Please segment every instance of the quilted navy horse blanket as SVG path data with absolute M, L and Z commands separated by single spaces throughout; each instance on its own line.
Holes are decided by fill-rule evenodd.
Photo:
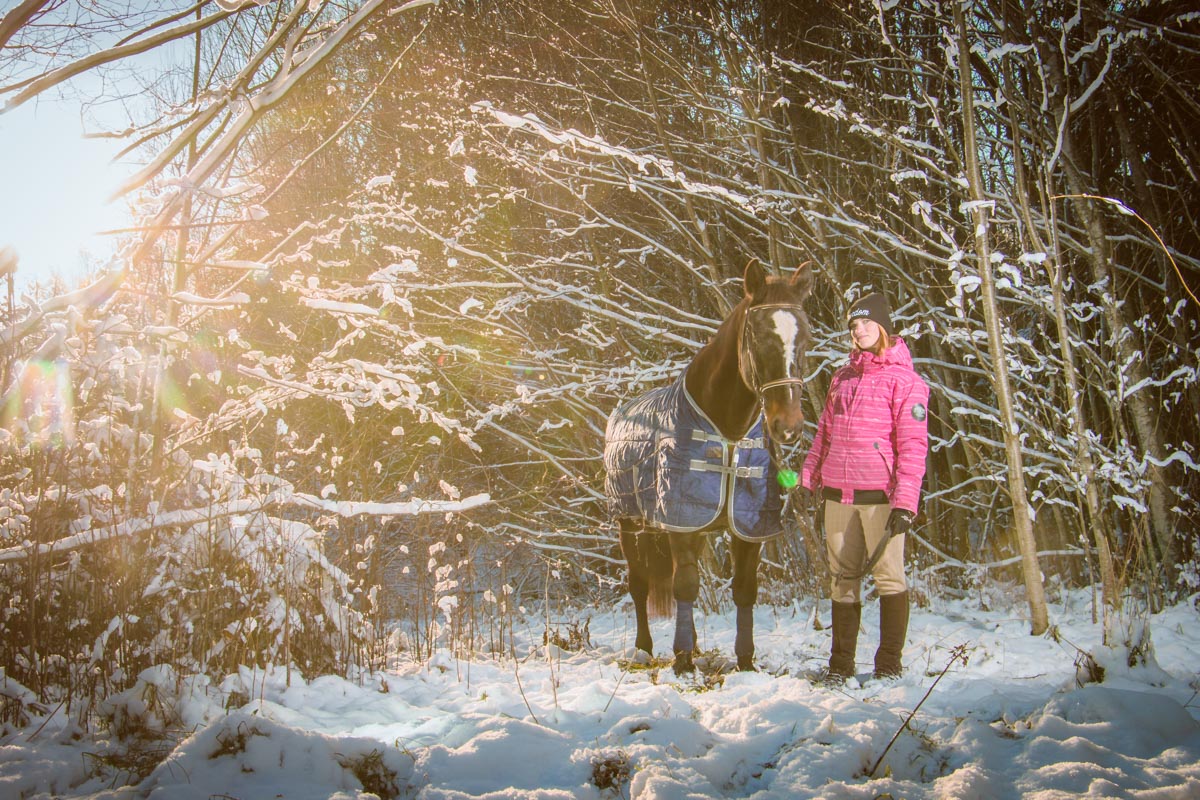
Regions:
M 724 528 L 747 540 L 764 540 L 782 532 L 781 512 L 783 504 L 775 467 L 768 454 L 761 415 L 743 440 L 727 441 L 689 395 L 682 375 L 674 384 L 651 391 L 622 405 L 608 419 L 604 460 L 606 471 L 605 489 L 612 518 L 642 519 L 648 526 L 669 531 L 692 532 L 713 528 Z

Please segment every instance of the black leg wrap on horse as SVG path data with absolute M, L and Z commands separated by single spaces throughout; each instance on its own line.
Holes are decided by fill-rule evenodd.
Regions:
M 737 659 L 737 666 L 740 671 L 754 671 L 754 657 L 755 651 L 753 637 L 754 620 L 753 615 L 754 606 L 746 606 L 738 605 L 736 613 L 735 654 Z
M 745 541 L 735 536 L 732 541 L 733 570 L 732 589 L 733 600 L 736 607 L 752 607 L 757 603 L 758 580 L 757 572 L 761 554 L 761 543 Z
M 695 669 L 693 655 L 696 645 L 696 635 L 693 617 L 693 602 L 676 600 L 676 621 L 673 648 L 675 656 L 673 670 L 676 675 L 681 675 L 692 673 Z
M 676 619 L 673 649 L 676 654 L 683 653 L 691 654 L 696 649 L 696 635 L 693 617 L 693 604 L 689 602 L 676 601 Z

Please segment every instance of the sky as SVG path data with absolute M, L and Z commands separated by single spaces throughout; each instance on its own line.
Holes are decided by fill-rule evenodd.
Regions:
M 967 600 L 932 596 L 913 611 L 902 679 L 880 682 L 869 678 L 878 628 L 878 602 L 865 602 L 858 654 L 859 677 L 838 690 L 814 684 L 807 675 L 828 657 L 829 602 L 801 596 L 781 607 L 756 607 L 757 673 L 730 672 L 735 612 L 701 614 L 696 618 L 705 676 L 677 677 L 670 668 L 671 620 L 655 621 L 656 659 L 634 658 L 632 613 L 626 603 L 591 609 L 556 608 L 509 622 L 514 645 L 499 658 L 440 649 L 425 660 L 399 650 L 387 670 L 346 678 L 244 668 L 218 683 L 156 665 L 143 671 L 136 686 L 101 705 L 133 729 L 166 731 L 165 760 L 136 777 L 118 741 L 102 731 L 80 738 L 71 714 L 37 705 L 25 729 L 0 734 L 0 795 L 85 800 L 210 800 L 218 797 L 299 800 L 617 800 L 702 800 L 716 797 L 761 800 L 905 798 L 909 800 L 1063 800 L 1080 797 L 1136 797 L 1179 800 L 1200 798 L 1200 684 L 1195 657 L 1200 641 L 1194 597 L 1151 617 L 1145 660 L 1131 668 L 1127 649 L 1102 647 L 1100 627 L 1091 620 L 1093 593 L 1086 589 L 1051 594 L 1055 636 L 1031 636 L 1020 593 L 992 578 Z M 572 631 L 586 630 L 585 647 L 565 650 L 541 642 L 549 624 L 565 645 Z M 1082 649 L 1107 670 L 1103 683 L 1079 681 Z M 29 692 L 10 678 L 5 689 L 10 698 Z M 152 737 L 139 745 L 150 754 L 160 744 Z
M 85 275 L 83 251 L 104 262 L 113 251 L 113 237 L 98 236 L 97 232 L 129 225 L 123 201 L 107 201 L 122 179 L 136 171 L 133 165 L 112 163 L 121 145 L 113 140 L 85 139 L 79 101 L 38 98 L 0 116 L 0 247 L 13 247 L 18 254 L 17 283 L 23 285 L 34 280 L 44 280 L 56 273 L 73 283 Z

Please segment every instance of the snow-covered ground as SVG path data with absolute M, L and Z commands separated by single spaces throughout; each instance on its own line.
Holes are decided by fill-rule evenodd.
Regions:
M 386 797 L 450 800 L 454 798 L 640 798 L 662 800 L 693 798 L 937 798 L 1200 797 L 1200 621 L 1193 602 L 1170 608 L 1150 621 L 1154 648 L 1148 664 L 1129 669 L 1123 651 L 1104 652 L 1086 593 L 1068 594 L 1051 608 L 1054 636 L 1032 637 L 1019 606 L 984 612 L 962 601 L 913 610 L 904 678 L 887 684 L 866 680 L 875 641 L 878 605 L 866 604 L 858 654 L 865 684 L 838 690 L 814 686 L 803 675 L 823 664 L 829 633 L 816 627 L 812 600 L 784 609 L 757 609 L 758 673 L 731 673 L 704 683 L 678 679 L 658 661 L 624 670 L 632 645 L 631 614 L 623 606 L 552 620 L 564 630 L 588 626 L 590 645 L 577 653 L 530 645 L 523 659 L 456 658 L 446 653 L 353 682 L 329 676 L 306 681 L 293 672 L 246 672 L 215 686 L 194 680 L 182 686 L 165 670 L 147 673 L 150 683 L 127 697 L 129 711 L 177 712 L 176 726 L 192 733 L 136 787 L 118 788 L 124 776 L 112 741 L 75 738 L 60 716 L 0 738 L 0 798 L 153 798 L 159 800 L 364 798 L 369 788 Z M 698 617 L 700 644 L 716 663 L 732 653 L 733 613 Z M 1107 671 L 1104 683 L 1077 685 L 1078 648 L 1093 652 Z M 670 649 L 670 622 L 654 626 L 660 656 Z M 540 644 L 546 621 L 531 618 L 522 635 Z M 816 620 L 828 623 L 828 602 L 817 605 Z

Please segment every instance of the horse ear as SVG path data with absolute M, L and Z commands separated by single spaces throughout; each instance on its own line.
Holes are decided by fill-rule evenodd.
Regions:
M 798 266 L 795 270 L 789 282 L 792 287 L 799 293 L 801 301 L 805 299 L 811 294 L 813 286 L 813 275 L 812 262 L 808 261 Z
M 752 257 L 745 267 L 744 276 L 744 291 L 747 296 L 753 296 L 766 282 L 766 270 L 757 257 Z

